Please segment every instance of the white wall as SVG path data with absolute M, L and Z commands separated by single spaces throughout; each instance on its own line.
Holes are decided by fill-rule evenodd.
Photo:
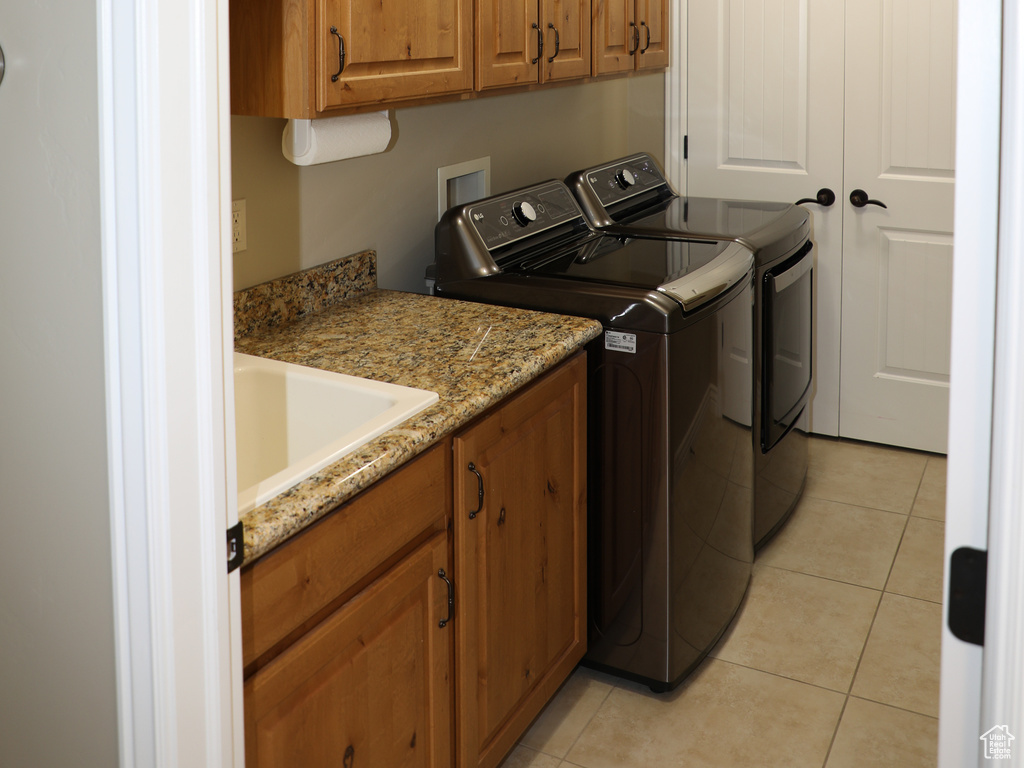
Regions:
M 95 1 L 63 4 L 58 20 L 34 4 L 0 3 L 0 42 L 6 57 L 6 73 L 0 91 L 0 178 L 4 185 L 0 207 L 0 252 L 4 261 L 0 290 L 0 650 L 0 763 L 7 768 L 118 765 L 110 533 L 107 478 L 100 231 L 98 99 Z
M 397 135 L 386 153 L 305 168 L 295 167 L 282 156 L 280 144 L 284 120 L 235 116 L 232 122 L 232 170 L 233 198 L 247 200 L 248 249 L 234 255 L 234 278 L 236 290 L 370 248 L 378 251 L 379 286 L 422 293 L 424 268 L 433 260 L 433 228 L 437 218 L 437 168 L 490 155 L 492 194 L 567 174 L 571 171 L 626 154 L 634 149 L 647 149 L 660 159 L 664 144 L 664 75 L 654 74 L 397 110 Z

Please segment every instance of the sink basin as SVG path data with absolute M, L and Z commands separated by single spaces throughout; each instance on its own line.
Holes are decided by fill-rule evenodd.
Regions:
M 244 354 L 235 352 L 234 373 L 239 514 L 245 514 L 439 400 L 436 393 Z

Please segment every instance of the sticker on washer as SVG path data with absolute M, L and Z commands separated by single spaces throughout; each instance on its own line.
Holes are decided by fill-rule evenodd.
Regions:
M 636 334 L 612 331 L 605 331 L 605 349 L 635 354 L 637 350 L 637 339 Z

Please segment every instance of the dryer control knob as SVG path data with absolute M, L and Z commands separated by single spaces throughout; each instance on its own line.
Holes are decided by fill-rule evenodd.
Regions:
M 622 189 L 628 189 L 636 184 L 636 178 L 632 171 L 626 168 L 622 168 L 616 175 L 616 181 Z
M 537 216 L 535 208 L 528 201 L 521 201 L 513 203 L 512 212 L 515 219 L 521 226 L 525 226 L 536 220 Z

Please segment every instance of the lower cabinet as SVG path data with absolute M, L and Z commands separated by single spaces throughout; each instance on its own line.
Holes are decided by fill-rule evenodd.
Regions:
M 243 570 L 241 582 L 243 632 L 245 749 L 248 768 L 451 768 L 497 767 L 585 652 L 586 602 L 585 356 L 580 354 L 523 389 L 470 425 Z
M 586 363 L 582 354 L 541 379 L 454 438 L 454 508 L 455 570 L 458 576 L 456 707 L 457 764 L 462 768 L 491 768 L 499 764 L 579 661 L 586 650 L 586 477 L 585 473 Z
M 450 665 L 452 628 L 441 625 L 448 615 L 448 586 L 437 574 L 447 566 L 447 536 L 438 533 L 245 683 L 246 765 L 285 768 L 401 766 L 412 768 L 445 768 L 451 765 L 451 725 Z

